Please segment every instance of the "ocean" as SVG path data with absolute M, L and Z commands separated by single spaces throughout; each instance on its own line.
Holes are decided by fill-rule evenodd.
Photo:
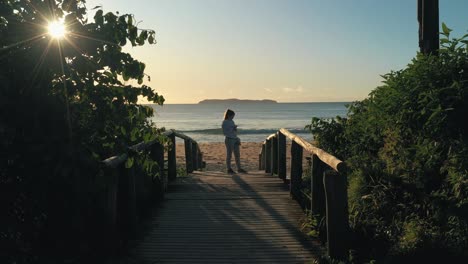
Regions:
M 274 133 L 280 128 L 285 128 L 307 140 L 312 140 L 312 134 L 303 128 L 311 122 L 312 117 L 327 118 L 333 118 L 337 116 L 345 117 L 347 113 L 346 106 L 349 102 L 317 103 L 236 103 L 232 104 L 224 103 L 192 104 L 167 104 L 162 106 L 156 105 L 151 105 L 155 111 L 153 119 L 157 127 L 177 130 L 191 137 L 198 142 L 224 142 L 224 137 L 221 128 L 224 113 L 227 108 L 231 109 L 236 113 L 234 121 L 238 127 L 238 135 L 243 142 L 263 142 L 265 138 Z

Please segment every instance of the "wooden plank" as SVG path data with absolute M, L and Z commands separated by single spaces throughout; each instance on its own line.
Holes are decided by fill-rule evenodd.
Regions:
M 231 176 L 221 172 L 193 172 L 190 177 L 179 178 L 170 187 L 165 201 L 155 217 L 148 224 L 149 232 L 142 238 L 134 241 L 135 247 L 130 254 L 144 263 L 307 263 L 313 262 L 316 257 L 323 252 L 318 242 L 306 237 L 300 230 L 301 220 L 305 217 L 299 205 L 289 198 L 288 188 L 279 180 L 260 171 Z

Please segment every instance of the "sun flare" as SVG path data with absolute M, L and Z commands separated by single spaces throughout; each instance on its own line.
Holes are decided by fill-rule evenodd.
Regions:
M 48 32 L 51 37 L 58 39 L 63 38 L 66 32 L 65 26 L 63 22 L 61 21 L 52 21 L 54 22 L 50 22 L 48 26 Z

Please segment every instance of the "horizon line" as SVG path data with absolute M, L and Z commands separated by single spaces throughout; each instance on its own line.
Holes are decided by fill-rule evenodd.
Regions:
M 347 100 L 345 101 L 313 101 L 295 102 L 283 102 L 277 101 L 276 103 L 280 104 L 285 103 L 298 103 L 296 104 L 305 103 L 350 103 L 358 101 L 361 101 L 359 100 Z M 165 103 L 162 105 L 168 105 L 183 104 L 188 105 L 192 104 L 194 105 L 201 104 L 198 102 L 194 102 L 196 103 Z M 152 105 L 157 103 L 153 103 L 147 102 L 149 103 L 142 103 L 140 104 L 147 105 Z M 255 99 L 239 99 L 242 100 L 257 100 Z M 261 101 L 262 99 L 258 100 L 256 101 Z M 215 104 L 217 103 L 212 103 Z M 223 100 L 222 98 L 221 100 Z

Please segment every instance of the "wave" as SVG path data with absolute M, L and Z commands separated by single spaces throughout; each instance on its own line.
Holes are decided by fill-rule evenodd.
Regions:
M 274 133 L 278 131 L 278 129 L 240 129 L 239 127 L 238 132 L 239 135 L 258 134 L 270 134 Z M 222 129 L 220 128 L 213 128 L 211 129 L 206 129 L 186 130 L 180 130 L 180 132 L 185 133 L 209 134 L 216 135 L 222 135 Z M 289 131 L 296 134 L 300 134 L 309 133 L 307 130 L 301 129 L 288 129 L 288 131 Z

